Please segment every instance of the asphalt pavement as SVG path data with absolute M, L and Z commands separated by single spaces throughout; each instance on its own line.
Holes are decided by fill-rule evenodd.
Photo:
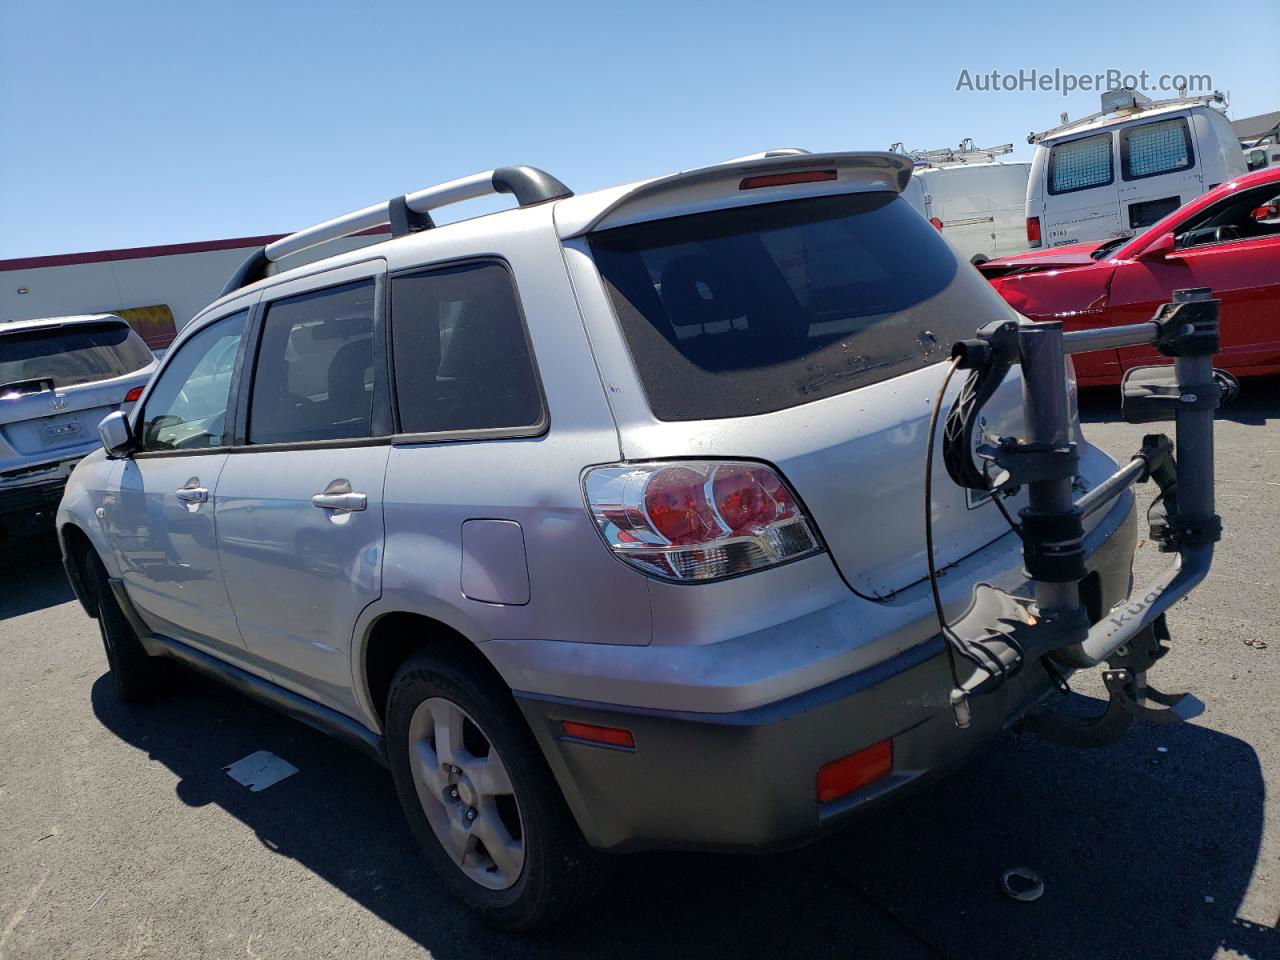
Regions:
M 320 734 L 207 681 L 185 678 L 161 702 L 141 708 L 122 705 L 111 696 L 96 626 L 74 602 L 50 543 L 8 544 L 0 554 L 0 959 L 422 957 L 456 960 L 507 958 L 749 957 L 1032 958 L 1280 958 L 1280 430 L 1280 382 L 1248 383 L 1243 399 L 1219 414 L 1218 503 L 1226 531 L 1211 573 L 1202 587 L 1169 614 L 1174 650 L 1150 675 L 1163 690 L 1191 690 L 1208 705 L 1202 717 L 1179 727 L 1137 726 L 1118 744 L 1085 752 L 1011 733 L 951 778 L 812 847 L 767 857 L 648 853 L 620 858 L 613 877 L 583 912 L 536 939 L 487 931 L 451 899 L 416 850 L 385 771 Z M 1110 394 L 1085 399 L 1086 433 L 1112 455 L 1126 459 L 1151 427 L 1122 424 Z M 269 750 L 300 772 L 260 792 L 250 792 L 222 770 L 257 750 Z M 1001 895 L 999 876 L 1012 866 L 1030 867 L 1045 879 L 1044 897 L 1026 904 Z M 1101 686 L 1093 676 L 1074 682 L 1073 707 L 1096 710 Z M 1170 561 L 1143 541 L 1135 566 L 1140 582 Z

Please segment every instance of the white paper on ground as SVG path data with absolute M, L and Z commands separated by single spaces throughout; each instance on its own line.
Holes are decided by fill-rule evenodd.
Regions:
M 260 750 L 224 768 L 225 772 L 233 779 L 253 792 L 259 792 L 298 772 L 296 767 L 269 751 Z

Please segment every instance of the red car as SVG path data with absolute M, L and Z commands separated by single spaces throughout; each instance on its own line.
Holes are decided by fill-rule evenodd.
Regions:
M 1221 302 L 1221 351 L 1214 364 L 1238 376 L 1256 376 L 1280 373 L 1280 169 L 1267 169 L 1220 185 L 1134 237 L 1052 248 L 990 261 L 977 267 L 1011 306 L 1032 319 L 1063 319 L 1068 330 L 1129 324 L 1148 320 L 1176 289 L 1208 287 Z M 1168 361 L 1148 345 L 1082 355 L 1075 358 L 1080 385 L 1114 384 L 1129 368 Z

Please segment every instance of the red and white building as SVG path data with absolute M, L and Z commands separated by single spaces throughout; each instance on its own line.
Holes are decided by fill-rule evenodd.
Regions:
M 230 276 L 251 252 L 283 235 L 271 235 L 189 243 L 0 260 L 0 322 L 71 315 L 110 313 L 122 316 L 132 324 L 154 350 L 166 346 L 179 328 L 219 295 Z M 378 235 L 361 235 L 326 245 L 309 258 L 305 252 L 285 262 L 289 266 L 384 239 Z

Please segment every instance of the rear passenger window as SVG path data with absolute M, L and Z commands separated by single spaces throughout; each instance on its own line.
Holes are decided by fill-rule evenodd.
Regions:
M 249 412 L 248 442 L 252 444 L 286 443 L 370 437 L 374 382 L 373 316 L 374 306 L 374 283 L 370 280 L 278 300 L 268 306 L 254 375 Z
M 1110 132 L 1081 139 L 1058 144 L 1051 149 L 1049 157 L 1049 193 L 1056 195 L 1110 184 L 1113 180 L 1112 138 Z
M 1121 131 L 1121 151 L 1122 175 L 1127 181 L 1188 169 L 1194 165 L 1194 156 L 1189 129 L 1185 118 L 1179 117 L 1130 127 Z
M 540 428 L 544 421 L 541 395 L 522 316 L 509 271 L 501 263 L 483 262 L 394 277 L 391 281 L 391 324 L 396 390 L 402 433 L 465 432 L 487 430 L 530 432 Z

